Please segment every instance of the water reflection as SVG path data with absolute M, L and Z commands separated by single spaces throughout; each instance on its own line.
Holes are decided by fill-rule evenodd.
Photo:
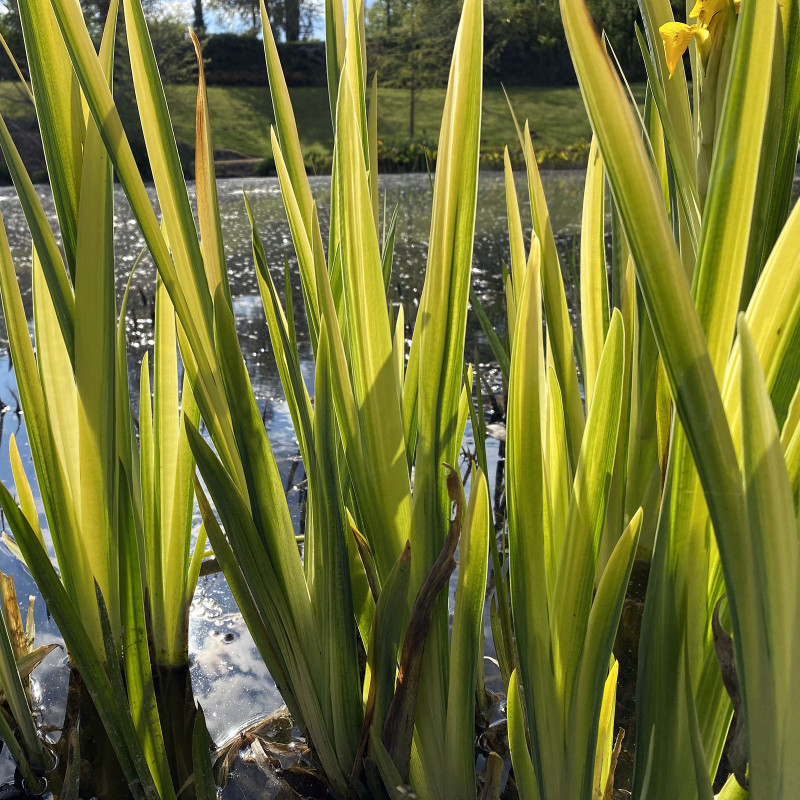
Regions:
M 284 261 L 288 261 L 297 308 L 301 292 L 289 229 L 276 178 L 220 180 L 218 187 L 225 249 L 239 339 L 255 393 L 289 497 L 293 519 L 299 530 L 302 469 L 297 468 L 298 447 L 272 355 L 252 260 L 251 233 L 242 201 L 242 191 L 247 192 L 271 268 L 282 295 Z M 202 577 L 191 612 L 190 629 L 193 682 L 197 699 L 204 705 L 212 736 L 216 738 L 260 710 L 267 713 L 281 702 L 222 577 Z M 381 181 L 381 216 L 389 219 L 396 205 L 398 212 L 390 301 L 403 304 L 410 334 L 421 292 L 428 243 L 432 194 L 428 175 L 385 176 Z M 115 228 L 117 294 L 120 299 L 131 270 L 136 265 L 128 307 L 129 370 L 134 407 L 138 406 L 138 374 L 143 354 L 153 346 L 155 271 L 121 189 L 117 186 Z M 502 175 L 491 173 L 480 176 L 472 282 L 490 318 L 503 329 L 504 303 L 500 277 L 502 261 L 508 260 L 505 193 Z M 552 221 L 564 265 L 574 261 L 575 241 L 578 235 L 584 177 L 582 172 L 542 173 Z M 11 487 L 8 447 L 9 434 L 14 431 L 25 468 L 32 479 L 33 471 L 27 434 L 19 416 L 15 379 L 7 356 L 0 363 L 0 445 L 0 479 Z M 12 187 L 1 187 L 0 204 L 27 312 L 31 314 L 30 237 L 16 195 Z M 42 717 L 46 724 L 59 725 L 63 718 L 67 668 L 64 659 L 52 654 L 36 672 L 47 689 Z M 36 593 L 32 579 L 4 547 L 0 545 L 0 570 L 14 573 L 20 598 Z M 327 241 L 329 177 L 311 178 L 311 190 L 318 204 L 323 239 Z M 58 633 L 40 599 L 36 609 L 38 644 L 59 639 Z M 491 362 L 491 352 L 476 325 L 470 324 L 467 335 L 467 355 L 477 351 L 480 362 Z M 313 382 L 313 364 L 307 335 L 300 324 L 298 332 L 303 374 L 310 387 Z M 49 188 L 37 187 L 44 209 L 51 221 L 55 216 Z M 527 196 L 524 174 L 514 176 L 520 198 Z M 523 201 L 522 220 L 530 221 L 530 210 Z M 42 524 L 46 525 L 41 502 L 37 497 Z M 497 460 L 497 444 L 492 444 L 492 458 Z M 190 185 L 190 198 L 194 205 L 194 188 Z M 485 634 L 491 640 L 487 619 Z
M 289 261 L 296 298 L 301 296 L 292 243 L 277 180 L 273 178 L 220 179 L 218 189 L 226 259 L 235 302 L 241 342 L 254 384 L 262 384 L 263 368 L 274 371 L 268 353 L 268 340 L 252 258 L 251 233 L 243 205 L 242 191 L 248 195 L 271 268 L 282 294 L 284 258 Z M 404 303 L 407 321 L 412 322 L 421 290 L 430 226 L 431 191 L 428 175 L 395 175 L 381 178 L 381 215 L 389 219 L 396 204 L 398 213 L 391 300 Z M 152 345 L 153 307 L 155 288 L 155 270 L 147 253 L 136 263 L 146 246 L 120 187 L 116 187 L 115 241 L 117 266 L 117 295 L 121 297 L 131 269 L 136 265 L 129 303 L 128 333 L 132 363 L 140 362 L 144 349 Z M 474 260 L 474 286 L 491 309 L 499 308 L 502 300 L 499 281 L 501 260 L 508 258 L 503 176 L 491 172 L 480 177 Z M 578 171 L 543 173 L 554 228 L 565 242 L 578 233 L 583 174 Z M 26 311 L 31 308 L 30 237 L 13 187 L 1 187 L 0 206 L 17 268 Z M 312 193 L 317 201 L 323 238 L 327 242 L 330 178 L 322 176 L 310 178 Z M 48 219 L 55 217 L 49 188 L 37 187 Z M 520 197 L 526 193 L 524 175 L 515 176 Z M 190 201 L 195 205 L 194 187 L 190 184 Z M 523 205 L 523 220 L 530 219 L 528 209 Z M 151 198 L 155 204 L 155 192 L 150 188 Z
M 284 260 L 288 260 L 296 302 L 301 295 L 291 238 L 276 178 L 219 181 L 219 199 L 226 256 L 241 347 L 289 499 L 293 519 L 299 530 L 303 472 L 297 463 L 298 447 L 272 355 L 252 260 L 251 233 L 243 205 L 242 190 L 248 195 L 270 265 L 282 294 Z M 260 710 L 271 711 L 281 701 L 221 575 L 201 578 L 190 619 L 191 672 L 196 698 L 204 705 L 212 737 L 219 737 Z M 391 300 L 404 305 L 410 332 L 422 286 L 430 223 L 431 191 L 427 175 L 390 176 L 381 183 L 383 213 L 390 217 L 396 204 L 398 209 Z M 121 188 L 115 188 L 116 288 L 120 300 L 131 270 L 135 268 L 128 304 L 127 332 L 132 401 L 138 407 L 138 375 L 143 354 L 153 346 L 155 271 Z M 475 255 L 475 283 L 491 314 L 499 311 L 502 300 L 499 290 L 500 262 L 506 255 L 504 186 L 497 174 L 481 179 Z M 26 430 L 19 413 L 15 379 L 8 356 L 0 360 L 0 419 L 0 478 L 11 487 L 8 446 L 10 432 L 14 432 L 27 473 L 33 479 L 33 468 Z M 29 233 L 13 187 L 0 187 L 0 206 L 17 270 L 26 312 L 32 314 Z M 52 654 L 36 672 L 46 690 L 40 715 L 45 725 L 60 726 L 64 714 L 68 667 L 63 655 Z M 552 208 L 557 230 L 575 228 L 583 179 L 579 172 L 545 177 L 551 196 L 559 199 Z M 0 570 L 15 573 L 20 598 L 37 592 L 29 575 L 4 547 L 0 546 Z M 323 236 L 327 240 L 329 178 L 311 178 L 312 192 L 318 203 Z M 38 643 L 61 640 L 40 598 L 36 608 Z M 298 333 L 304 377 L 310 386 L 313 382 L 313 365 L 306 331 L 300 323 Z M 56 218 L 49 187 L 37 187 L 47 218 Z M 37 498 L 42 526 L 47 527 L 41 500 Z

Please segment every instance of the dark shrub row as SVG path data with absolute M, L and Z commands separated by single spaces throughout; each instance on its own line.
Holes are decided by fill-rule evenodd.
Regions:
M 205 42 L 203 52 L 206 60 L 205 71 L 207 82 L 211 85 L 261 86 L 267 84 L 267 78 L 263 42 L 253 36 L 226 33 L 210 35 Z M 279 54 L 288 86 L 326 86 L 326 68 L 324 43 L 319 41 L 304 41 L 300 42 L 282 42 L 277 45 Z

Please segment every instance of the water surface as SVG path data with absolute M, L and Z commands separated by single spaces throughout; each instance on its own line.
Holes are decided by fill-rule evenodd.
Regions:
M 282 272 L 285 258 L 290 264 L 296 301 L 301 297 L 291 238 L 276 178 L 222 179 L 218 187 L 226 256 L 241 347 L 276 458 L 286 486 L 295 523 L 299 521 L 302 467 L 298 467 L 297 444 L 271 352 L 252 259 L 251 234 L 241 195 L 247 193 L 277 286 L 283 287 Z M 267 713 L 280 705 L 280 698 L 238 613 L 222 576 L 202 578 L 191 610 L 190 644 L 194 690 L 206 713 L 211 734 L 217 740 L 252 716 Z M 428 242 L 432 193 L 428 175 L 402 175 L 381 178 L 382 219 L 399 206 L 390 299 L 393 304 L 403 303 L 409 338 L 422 287 Z M 492 320 L 503 330 L 504 305 L 501 281 L 501 263 L 508 260 L 505 193 L 502 174 L 485 172 L 480 179 L 473 265 L 473 284 Z M 579 234 L 584 174 L 579 171 L 558 171 L 542 175 L 567 284 L 571 284 L 570 265 L 575 268 L 575 240 Z M 146 253 L 135 269 L 126 323 L 133 406 L 138 409 L 138 374 L 143 354 L 153 346 L 155 271 Z M 0 480 L 12 486 L 8 454 L 9 434 L 14 433 L 30 478 L 33 472 L 23 418 L 19 411 L 14 375 L 7 356 L 0 361 Z M 28 314 L 31 308 L 30 239 L 13 187 L 1 187 L 0 204 Z M 120 298 L 131 270 L 145 245 L 121 190 L 117 186 L 115 230 L 117 294 Z M 63 718 L 67 669 L 64 655 L 52 654 L 36 672 L 46 691 L 43 713 L 45 722 L 58 726 Z M 0 571 L 14 572 L 21 601 L 36 591 L 31 579 L 4 547 L 0 545 Z M 467 357 L 475 352 L 495 382 L 490 350 L 473 320 L 467 334 Z M 319 208 L 323 239 L 327 241 L 329 177 L 311 178 L 311 187 Z M 37 604 L 37 645 L 61 639 L 40 598 Z M 299 335 L 304 374 L 310 385 L 314 378 L 308 338 L 301 328 Z M 55 218 L 48 186 L 37 187 L 50 220 Z M 527 195 L 524 175 L 515 176 L 519 197 Z M 521 202 L 523 225 L 530 230 L 530 210 Z M 194 204 L 194 186 L 189 185 L 190 197 Z M 43 528 L 47 524 L 39 501 Z M 492 458 L 496 459 L 496 444 L 492 446 Z

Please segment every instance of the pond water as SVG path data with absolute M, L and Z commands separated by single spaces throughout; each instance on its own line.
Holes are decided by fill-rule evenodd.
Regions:
M 247 191 L 271 269 L 277 277 L 286 258 L 294 265 L 293 249 L 276 178 L 220 180 L 218 186 L 226 254 L 241 346 L 279 467 L 286 482 L 295 521 L 299 520 L 301 468 L 297 469 L 297 445 L 272 355 L 252 261 L 250 231 L 242 200 L 242 190 Z M 228 590 L 222 575 L 201 578 L 190 616 L 191 673 L 196 699 L 203 704 L 212 738 L 219 742 L 249 719 L 272 711 L 282 703 Z M 412 324 L 422 287 L 430 224 L 431 188 L 427 174 L 382 177 L 381 190 L 386 215 L 399 205 L 390 299 L 404 306 L 407 321 Z M 504 184 L 500 173 L 484 173 L 480 179 L 472 282 L 492 320 L 502 328 L 504 309 L 501 281 L 501 263 L 508 255 Z M 563 265 L 574 264 L 584 179 L 582 171 L 543 172 L 543 180 Z M 153 344 L 155 270 L 146 256 L 136 268 L 128 310 L 129 374 L 137 376 L 142 357 Z M 6 357 L 0 358 L 0 480 L 12 486 L 8 452 L 9 435 L 14 432 L 29 476 L 34 474 L 5 339 L 0 339 Z M 0 190 L 0 206 L 17 268 L 26 308 L 30 314 L 30 238 L 14 190 L 4 186 Z M 50 655 L 35 673 L 44 691 L 41 714 L 45 723 L 59 727 L 63 719 L 68 670 L 64 653 Z M 144 244 L 121 190 L 117 188 L 116 248 L 118 297 Z M 4 546 L 0 544 L 0 571 L 14 573 L 20 599 L 37 592 L 30 578 Z M 491 353 L 473 319 L 467 334 L 467 354 L 476 353 L 492 380 Z M 36 608 L 37 645 L 61 640 L 40 598 Z M 327 236 L 329 177 L 311 178 L 311 187 L 319 207 L 324 240 Z M 314 380 L 308 339 L 300 331 L 300 346 L 306 380 Z M 49 188 L 38 189 L 49 218 L 55 218 Z M 13 768 L 7 760 L 0 764 L 0 782 L 10 777 Z M 524 175 L 516 176 L 519 197 L 526 196 Z M 132 385 L 134 409 L 138 407 L 136 380 Z M 295 269 L 295 298 L 301 297 Z M 497 460 L 497 442 L 493 443 L 491 457 Z M 522 207 L 523 220 L 530 219 L 527 207 Z M 486 642 L 492 640 L 487 621 Z
M 271 268 L 279 275 L 286 257 L 294 266 L 293 247 L 276 178 L 219 180 L 218 188 L 226 255 L 241 346 L 278 464 L 285 479 L 295 522 L 299 520 L 301 468 L 297 469 L 297 445 L 272 355 L 252 259 L 250 230 L 241 194 L 247 192 Z M 265 714 L 281 705 L 281 699 L 236 608 L 222 575 L 202 577 L 190 613 L 191 674 L 196 698 L 204 706 L 211 735 L 218 743 L 248 720 Z M 432 192 L 428 175 L 406 175 L 381 178 L 382 214 L 389 216 L 399 206 L 390 299 L 403 304 L 410 333 L 422 287 L 429 232 Z M 474 285 L 491 317 L 502 325 L 501 261 L 508 258 L 504 184 L 501 173 L 481 175 L 474 257 Z M 153 346 L 155 269 L 146 255 L 136 267 L 128 306 L 129 374 L 136 377 L 144 353 Z M 0 480 L 12 486 L 8 452 L 9 434 L 14 433 L 29 475 L 33 478 L 33 466 L 2 324 L 0 368 Z M 578 233 L 584 176 L 579 170 L 543 174 L 554 226 L 566 251 Z M 12 186 L 0 188 L 0 208 L 17 268 L 25 309 L 31 314 L 30 236 Z M 43 691 L 41 712 L 44 723 L 59 727 L 63 720 L 68 669 L 65 653 L 56 650 L 37 670 L 36 676 Z M 121 189 L 117 186 L 115 232 L 118 298 L 144 243 Z M 20 599 L 37 592 L 31 578 L 6 548 L 0 544 L 0 570 L 14 574 Z M 40 598 L 36 607 L 37 645 L 61 639 Z M 311 178 L 311 188 L 319 206 L 323 237 L 327 238 L 329 177 Z M 480 361 L 491 362 L 491 353 L 474 323 L 468 335 L 468 353 L 477 347 Z M 314 377 L 308 340 L 302 330 L 298 332 L 305 375 L 310 384 Z M 37 187 L 48 217 L 55 218 L 49 187 Z M 131 383 L 133 408 L 138 408 L 138 380 Z M 526 194 L 524 175 L 516 176 L 520 198 Z M 0 781 L 10 776 L 10 761 L 0 767 Z M 300 298 L 299 278 L 294 270 L 295 298 Z M 42 526 L 47 523 L 40 503 Z M 491 456 L 496 460 L 496 441 Z

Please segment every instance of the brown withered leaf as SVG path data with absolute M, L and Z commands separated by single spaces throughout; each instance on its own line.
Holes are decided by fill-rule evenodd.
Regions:
M 447 488 L 450 499 L 455 505 L 455 511 L 444 546 L 419 590 L 412 610 L 403 645 L 399 667 L 395 694 L 389 709 L 383 731 L 383 742 L 403 781 L 407 783 L 416 704 L 426 640 L 439 595 L 448 585 L 449 579 L 456 566 L 454 556 L 461 533 L 464 501 L 463 489 L 458 472 L 449 465 L 443 464 L 448 471 Z

